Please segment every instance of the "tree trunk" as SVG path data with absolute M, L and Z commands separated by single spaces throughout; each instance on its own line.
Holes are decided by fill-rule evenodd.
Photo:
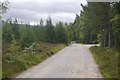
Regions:
M 107 44 L 107 28 L 106 27 L 108 26 L 105 25 L 104 37 L 104 47 L 108 47 Z
M 115 47 L 117 50 L 117 34 L 115 34 Z
M 92 34 L 90 32 L 90 44 L 92 44 Z
M 109 40 L 108 47 L 111 48 L 112 46 L 112 26 L 110 24 L 109 29 Z

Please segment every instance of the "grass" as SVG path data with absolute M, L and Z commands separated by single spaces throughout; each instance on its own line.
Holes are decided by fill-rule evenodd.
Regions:
M 9 47 L 8 45 L 6 49 L 5 47 L 7 46 L 4 47 L 3 45 L 4 49 L 3 49 L 4 51 L 2 52 L 4 52 L 2 56 L 3 56 L 2 63 L 3 61 L 3 70 L 2 77 L 5 78 L 10 78 L 25 70 L 34 65 L 36 65 L 41 62 L 48 58 L 49 57 L 53 55 L 58 51 L 64 48 L 66 46 L 63 44 L 57 44 L 45 43 L 41 42 L 37 44 L 34 50 L 33 52 L 33 50 L 29 50 L 25 51 L 26 50 L 21 50 L 15 53 L 11 53 L 9 50 Z M 7 48 L 8 50 L 6 50 Z
M 119 52 L 113 49 L 100 47 L 94 46 L 95 47 L 91 47 L 90 50 L 92 53 L 96 62 L 99 66 L 100 71 L 103 77 L 106 78 L 118 78 L 119 77 L 118 72 L 118 54 L 120 54 Z

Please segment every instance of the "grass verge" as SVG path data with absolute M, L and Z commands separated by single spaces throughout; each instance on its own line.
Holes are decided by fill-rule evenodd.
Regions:
M 106 48 L 94 46 L 90 48 L 90 50 L 93 55 L 96 62 L 99 66 L 100 71 L 103 77 L 106 78 L 118 78 L 118 54 L 120 54 L 120 53 L 115 50 L 108 48 Z
M 5 51 L 6 53 L 3 54 L 2 57 L 3 55 L 2 60 L 2 65 L 3 63 L 2 68 L 3 66 L 2 71 L 3 71 L 2 74 L 2 78 L 10 78 L 23 71 L 34 65 L 36 65 L 49 57 L 53 55 L 58 51 L 64 48 L 66 46 L 63 44 L 56 44 L 46 43 L 40 42 L 42 43 L 38 43 L 34 49 L 24 50 L 20 50 L 19 52 L 19 49 L 16 53 L 12 53 L 8 50 Z M 4 51 L 5 49 L 6 49 L 5 47 Z

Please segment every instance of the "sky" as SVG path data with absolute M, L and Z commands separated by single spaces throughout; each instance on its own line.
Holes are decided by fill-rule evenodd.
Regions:
M 57 22 L 61 21 L 65 23 L 70 23 L 74 21 L 76 14 L 80 15 L 79 14 L 82 9 L 80 5 L 81 3 L 85 5 L 86 4 L 87 4 L 86 0 L 9 0 L 10 3 L 8 7 L 9 7 L 9 8 L 8 12 L 3 15 L 3 19 L 5 20 L 9 18 L 13 19 L 13 21 L 16 17 L 19 23 L 20 22 L 26 23 L 30 22 L 31 25 L 38 24 L 41 18 L 42 18 L 44 22 L 45 22 L 49 15 L 51 16 L 53 24 L 57 23 Z

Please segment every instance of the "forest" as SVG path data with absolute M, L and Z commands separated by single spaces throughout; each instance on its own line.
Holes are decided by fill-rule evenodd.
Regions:
M 120 32 L 120 25 L 119 27 L 120 21 L 120 2 L 116 3 L 112 2 L 114 3 L 96 2 L 97 3 L 93 2 L 88 2 L 88 5 L 83 6 L 81 3 L 81 5 L 83 9 L 80 14 L 80 16 L 77 15 L 75 20 L 73 24 L 71 24 L 75 27 L 79 27 L 75 33 L 74 34 L 76 38 L 74 38 L 74 40 L 78 40 L 83 43 L 100 43 L 101 45 L 102 46 L 112 48 L 116 48 L 118 50 L 120 49 L 120 45 L 119 47 L 120 41 L 120 36 L 119 38 Z
M 69 24 L 61 22 L 61 21 L 56 24 L 52 24 L 52 19 L 49 15 L 45 23 L 41 18 L 38 25 L 30 25 L 29 23 L 23 24 L 24 23 L 19 23 L 16 17 L 14 20 L 10 19 L 6 20 L 7 21 L 2 20 L 2 25 L 3 23 L 2 30 L 2 43 L 3 69 L 3 77 L 9 77 L 16 73 L 29 67 L 29 66 L 37 64 L 39 62 L 37 58 L 41 58 L 45 59 L 46 55 L 53 55 L 54 53 L 54 49 L 56 48 L 55 52 L 61 49 L 70 44 L 71 41 L 75 41 L 76 43 L 89 44 L 100 44 L 100 47 L 105 48 L 113 49 L 118 52 L 120 51 L 120 1 L 118 2 L 89 2 L 85 5 L 81 4 L 82 9 L 80 12 L 80 14 L 76 14 L 76 18 L 75 18 L 74 22 Z M 1 6 L 2 6 L 2 14 L 6 13 L 8 4 L 10 3 L 4 2 L 3 2 Z M 34 59 L 34 61 L 30 60 L 32 62 L 27 62 L 32 56 Z M 13 67 L 13 64 L 17 66 L 13 69 L 9 67 L 8 69 L 8 65 L 12 67 Z M 44 56 L 42 57 L 37 57 L 40 53 Z M 48 50 L 48 53 L 43 51 L 43 49 Z M 16 67 L 21 66 L 20 70 Z M 39 46 L 42 48 L 40 49 L 36 48 Z M 24 55 L 22 60 L 20 56 Z M 43 45 L 43 47 L 42 47 L 39 45 Z M 49 48 L 50 49 L 45 49 L 45 48 Z M 44 45 L 48 45 L 47 47 Z M 33 57 L 33 55 L 37 55 L 35 56 Z M 17 63 L 19 62 L 20 64 Z
M 119 36 L 120 32 L 119 21 L 120 15 L 120 11 L 119 6 L 120 8 L 120 3 L 114 2 L 110 3 L 106 2 L 107 3 L 99 2 L 88 2 L 88 5 L 85 5 L 85 6 L 81 4 L 81 5 L 83 9 L 80 13 L 80 17 L 77 13 L 74 22 L 69 24 L 60 22 L 55 25 L 52 24 L 52 20 L 50 16 L 48 18 L 45 25 L 43 25 L 43 20 L 41 19 L 38 25 L 31 26 L 30 24 L 26 24 L 18 23 L 16 18 L 13 22 L 11 19 L 9 19 L 4 23 L 3 28 L 3 42 L 12 42 L 13 38 L 19 43 L 21 43 L 22 49 L 23 47 L 27 47 L 30 45 L 34 42 L 40 41 L 52 43 L 68 43 L 71 41 L 75 41 L 81 43 L 87 43 L 85 44 L 92 43 L 97 43 L 101 44 L 101 46 L 107 47 L 114 48 L 118 50 L 120 49 L 119 45 L 120 43 L 120 38 Z
M 32 26 L 28 24 L 19 24 L 17 23 L 17 19 L 15 19 L 15 20 L 12 24 L 12 21 L 10 20 L 7 21 L 3 27 L 3 41 L 10 43 L 13 41 L 11 40 L 16 40 L 16 42 L 20 43 L 22 44 L 20 44 L 22 48 L 29 47 L 32 43 L 36 42 L 40 42 L 41 40 L 41 42 L 56 43 L 63 43 L 67 44 L 69 41 L 68 31 L 67 26 L 69 25 L 64 24 L 61 22 L 57 23 L 55 27 L 52 23 L 52 21 L 50 17 L 49 17 L 46 22 L 46 25 L 43 25 L 43 21 L 41 18 L 40 23 L 41 24 Z

